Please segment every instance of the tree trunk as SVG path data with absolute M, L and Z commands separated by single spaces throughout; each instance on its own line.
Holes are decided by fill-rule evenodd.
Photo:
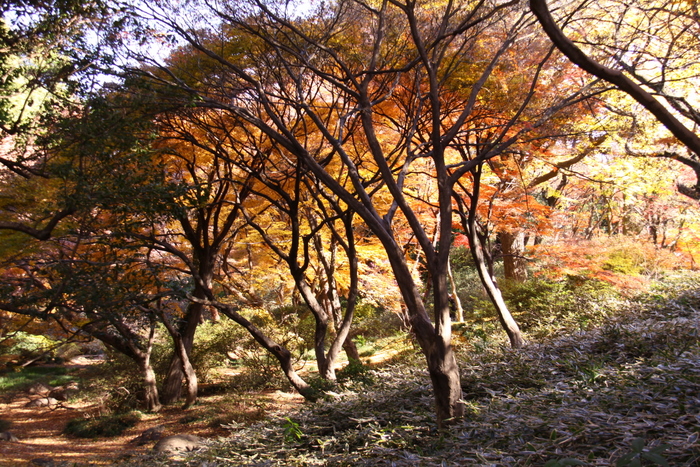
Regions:
M 508 309 L 500 291 L 491 276 L 485 263 L 480 241 L 476 233 L 476 224 L 470 222 L 468 232 L 471 246 L 470 250 L 476 266 L 479 277 L 489 297 L 496 309 L 501 324 L 509 338 L 512 348 L 522 348 L 526 343 L 518 326 Z
M 462 397 L 461 380 L 458 365 L 451 344 L 443 339 L 437 338 L 431 350 L 426 357 L 430 376 L 435 395 L 435 399 L 438 428 L 442 429 L 463 416 L 464 408 Z
M 356 345 L 348 335 L 345 340 L 343 345 L 343 349 L 347 356 L 349 363 L 361 363 L 361 359 Z
M 157 412 L 163 407 L 159 401 L 157 384 L 155 372 L 150 364 L 150 359 L 145 359 L 140 362 L 141 373 L 143 374 L 145 390 L 145 400 L 146 410 L 149 412 Z
M 449 303 L 446 285 L 446 274 L 434 274 L 433 282 L 436 324 L 431 323 L 402 251 L 397 244 L 393 242 L 393 248 L 385 247 L 396 279 L 407 309 L 412 330 L 425 356 L 433 388 L 438 428 L 442 429 L 453 421 L 462 417 L 464 412 L 459 368 L 451 344 L 451 323 L 449 317 Z
M 461 197 L 456 198 L 459 205 L 463 228 L 467 233 L 470 245 L 470 251 L 482 284 L 495 308 L 502 326 L 506 332 L 513 348 L 521 348 L 526 344 L 517 324 L 510 313 L 492 276 L 486 263 L 481 240 L 478 234 L 476 218 L 476 213 L 479 197 L 481 173 L 481 166 L 477 166 L 472 173 L 474 178 L 473 184 L 474 191 L 470 198 L 470 203 L 467 212 Z
M 140 361 L 139 364 L 144 377 L 146 410 L 149 412 L 158 412 L 162 407 L 159 400 L 156 376 L 150 362 L 155 335 L 155 323 L 152 323 L 149 334 L 149 338 L 146 352 L 138 356 Z
M 225 315 L 232 320 L 245 328 L 258 343 L 276 357 L 284 373 L 294 388 L 307 400 L 313 402 L 317 400 L 318 396 L 317 392 L 307 383 L 300 377 L 293 367 L 291 359 L 291 352 L 268 337 L 259 329 L 248 320 L 236 312 L 232 307 L 221 304 L 216 304 L 217 308 Z
M 196 403 L 198 391 L 198 380 L 195 372 L 192 366 L 185 346 L 181 335 L 172 325 L 164 314 L 161 314 L 161 319 L 173 340 L 175 352 L 181 365 L 181 370 L 186 382 L 186 400 L 183 409 L 187 409 Z
M 106 345 L 125 355 L 134 361 L 138 366 L 143 376 L 144 381 L 145 403 L 147 412 L 158 412 L 162 407 L 158 395 L 157 379 L 152 367 L 150 360 L 155 334 L 155 324 L 151 325 L 146 351 L 140 350 L 138 346 L 129 341 L 130 330 L 118 322 L 112 322 L 118 333 L 110 333 L 90 322 L 82 326 L 82 330 Z
M 502 251 L 504 266 L 504 272 L 505 280 L 521 283 L 526 281 L 528 277 L 526 262 L 524 256 L 525 244 L 524 240 L 525 236 L 523 231 L 515 233 L 507 232 L 500 232 L 499 235 Z
M 163 404 L 172 404 L 178 401 L 182 392 L 182 385 L 185 374 L 183 370 L 183 362 L 177 349 L 173 355 L 162 389 L 161 399 Z M 191 352 L 196 331 L 201 319 L 204 305 L 194 302 L 189 305 L 181 331 L 179 331 L 184 349 L 188 356 Z M 204 299 L 204 295 L 200 293 L 196 298 Z
M 195 372 L 181 338 L 177 340 L 176 345 L 182 365 L 182 372 L 183 370 L 186 386 L 186 400 L 183 409 L 187 409 L 196 403 L 198 392 L 198 380 Z
M 451 295 L 454 302 L 455 311 L 455 321 L 460 322 L 464 322 L 464 312 L 463 307 L 461 303 L 461 299 L 459 297 L 457 288 L 453 273 L 452 271 L 451 264 L 448 263 L 448 278 L 450 283 Z
M 333 362 L 327 358 L 325 348 L 325 340 L 327 335 L 329 322 L 330 319 L 329 314 L 319 301 L 317 300 L 302 271 L 293 268 L 292 272 L 297 288 L 305 302 L 311 311 L 315 321 L 314 344 L 315 355 L 319 373 L 322 378 L 330 380 L 335 380 L 335 372 L 333 366 Z

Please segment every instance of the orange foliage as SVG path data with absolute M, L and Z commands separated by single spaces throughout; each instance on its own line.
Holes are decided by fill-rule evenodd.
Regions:
M 684 252 L 658 248 L 648 242 L 641 242 L 639 238 L 616 236 L 614 237 L 602 237 L 591 240 L 568 239 L 552 244 L 546 244 L 529 247 L 528 255 L 537 260 L 538 270 L 535 274 L 546 278 L 555 279 L 571 276 L 577 276 L 604 281 L 623 291 L 631 291 L 644 289 L 655 274 L 660 272 L 688 267 L 694 263 L 692 257 Z

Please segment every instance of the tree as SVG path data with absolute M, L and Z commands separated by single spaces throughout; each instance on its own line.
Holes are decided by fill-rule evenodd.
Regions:
M 100 1 L 86 3 L 75 1 L 38 3 L 21 0 L 3 2 L 3 15 L 0 19 L 0 93 L 0 178 L 9 185 L 16 185 L 11 203 L 2 202 L 3 218 L 0 222 L 0 230 L 21 232 L 40 240 L 48 239 L 59 222 L 75 213 L 76 209 L 65 192 L 47 190 L 39 203 L 20 187 L 46 184 L 56 188 L 52 178 L 63 178 L 56 172 L 54 140 L 49 129 L 66 115 L 79 111 L 81 99 L 89 93 L 105 57 L 99 39 L 108 36 L 107 30 L 113 27 L 113 9 Z
M 314 348 L 321 378 L 335 380 L 335 361 L 341 348 L 346 348 L 350 359 L 359 361 L 357 351 L 348 338 L 358 294 L 358 256 L 353 229 L 353 212 L 340 206 L 337 199 L 328 196 L 302 167 L 286 167 L 284 157 L 278 164 L 273 160 L 274 156 L 268 155 L 253 173 L 263 184 L 267 192 L 258 194 L 270 204 L 257 207 L 259 214 L 250 213 L 246 216 L 248 222 L 258 233 L 267 246 L 286 263 L 297 289 L 314 317 L 315 323 Z M 347 293 L 344 312 L 340 297 L 341 271 L 339 267 L 337 249 L 341 247 L 347 261 Z M 269 209 L 274 209 L 274 217 L 285 216 L 281 221 L 284 229 L 288 235 L 275 235 L 269 223 L 259 218 Z M 326 341 L 331 324 L 334 328 L 335 336 L 326 352 Z
M 453 189 L 460 179 L 505 150 L 567 103 L 566 99 L 534 113 L 527 125 L 517 125 L 529 103 L 529 93 L 487 143 L 467 139 L 463 128 L 475 108 L 494 69 L 528 20 L 511 2 L 494 7 L 457 3 L 441 5 L 392 2 L 370 3 L 348 0 L 325 5 L 307 17 L 295 17 L 282 6 L 270 2 L 252 2 L 198 7 L 194 25 L 221 21 L 222 27 L 201 31 L 186 25 L 183 10 L 169 9 L 165 2 L 144 5 L 138 12 L 184 40 L 204 58 L 216 62 L 218 86 L 186 85 L 173 68 L 163 67 L 168 84 L 160 77 L 153 83 L 164 84 L 163 96 L 173 88 L 190 94 L 189 104 L 220 111 L 259 130 L 315 176 L 330 191 L 358 215 L 383 245 L 404 301 L 411 326 L 425 357 L 435 392 L 436 410 L 440 427 L 462 414 L 459 370 L 452 350 L 447 269 L 451 239 Z M 429 160 L 432 165 L 429 181 L 435 185 L 440 219 L 439 239 L 435 246 L 411 206 L 406 180 L 421 173 L 412 171 L 420 162 Z M 431 320 L 393 227 L 398 217 L 408 224 L 425 257 L 432 283 L 433 320 Z M 447 106 L 443 99 L 462 60 L 472 61 L 469 51 L 490 27 L 498 31 L 491 36 L 497 45 L 476 64 L 470 77 L 462 81 L 464 89 L 459 105 Z M 232 35 L 227 31 L 235 31 L 246 58 L 244 65 L 222 52 Z M 480 146 L 476 158 L 464 160 L 455 149 L 464 144 Z M 396 97 L 404 93 L 411 96 L 411 112 L 387 112 L 391 107 L 402 108 Z M 539 76 L 536 71 L 527 78 L 537 82 Z
M 16 315 L 41 320 L 46 330 L 53 321 L 68 335 L 81 335 L 96 339 L 133 360 L 142 376 L 144 384 L 146 410 L 157 412 L 160 408 L 155 374 L 151 364 L 151 357 L 155 335 L 156 315 L 150 310 L 151 304 L 160 300 L 153 269 L 143 267 L 137 259 L 123 260 L 124 252 L 91 235 L 87 238 L 79 236 L 61 236 L 60 241 L 47 240 L 35 255 L 16 258 L 11 265 L 5 264 L 5 282 L 0 308 Z
M 231 291 L 231 285 L 224 269 L 240 236 L 244 236 L 251 219 L 246 219 L 246 211 L 255 209 L 261 198 L 255 185 L 260 183 L 255 172 L 257 166 L 254 160 L 248 166 L 239 156 L 236 137 L 242 130 L 225 115 L 205 109 L 181 109 L 175 112 L 161 111 L 156 119 L 160 135 L 156 144 L 168 154 L 166 170 L 174 183 L 185 188 L 185 194 L 176 201 L 179 207 L 173 221 L 163 228 L 134 237 L 173 258 L 181 271 L 188 271 L 192 288 L 187 294 L 190 303 L 177 328 L 168 329 L 178 346 L 170 365 L 163 392 L 163 403 L 171 403 L 179 398 L 183 375 L 188 383 L 187 406 L 195 400 L 197 390 L 188 360 L 194 344 L 196 329 L 204 317 L 203 312 L 207 307 L 222 313 L 245 328 L 259 343 L 279 360 L 283 370 L 294 387 L 304 396 L 312 399 L 316 397 L 311 388 L 293 369 L 290 351 L 273 340 L 240 313 L 237 306 L 216 300 L 215 279 L 219 279 L 225 290 Z
M 694 187 L 679 185 L 681 192 L 695 199 L 700 199 L 700 138 L 694 130 L 700 122 L 700 114 L 689 95 L 696 87 L 694 65 L 688 58 L 697 56 L 697 37 L 700 30 L 697 18 L 697 6 L 692 2 L 668 0 L 642 2 L 632 5 L 610 1 L 591 4 L 592 8 L 600 11 L 605 9 L 613 15 L 612 22 L 615 32 L 612 38 L 606 42 L 588 44 L 587 50 L 582 49 L 561 30 L 549 9 L 546 0 L 530 0 L 530 7 L 544 30 L 556 47 L 574 63 L 589 73 L 606 81 L 628 95 L 652 114 L 690 152 L 686 155 L 673 151 L 658 151 L 655 155 L 672 158 L 692 168 L 696 174 L 697 181 Z M 584 20 L 598 17 L 580 8 L 565 12 L 565 23 L 578 23 L 575 15 L 580 13 Z M 584 24 L 581 30 L 591 29 L 591 24 Z M 638 34 L 642 29 L 649 34 Z
M 175 202 L 182 194 L 179 187 L 168 183 L 160 152 L 152 148 L 154 127 L 149 115 L 135 102 L 127 102 L 123 96 L 97 96 L 86 102 L 79 113 L 69 114 L 51 126 L 51 174 L 43 189 L 55 196 L 51 201 L 65 197 L 74 208 L 73 215 L 61 223 L 42 244 L 23 241 L 19 249 L 4 251 L 6 271 L 19 270 L 18 283 L 10 287 L 5 304 L 10 311 L 50 320 L 55 312 L 61 322 L 97 338 L 133 359 L 142 371 L 147 385 L 147 403 L 151 410 L 159 409 L 158 393 L 150 359 L 155 324 L 162 312 L 154 303 L 163 298 L 171 296 L 161 269 L 150 262 L 149 248 L 132 241 L 161 228 L 179 211 Z M 8 189 L 17 188 L 16 180 L 8 178 Z

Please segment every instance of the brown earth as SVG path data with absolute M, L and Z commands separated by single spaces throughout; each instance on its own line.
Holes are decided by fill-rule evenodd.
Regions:
M 152 448 L 156 441 L 150 442 L 143 446 L 137 446 L 132 440 L 148 429 L 160 425 L 164 426 L 164 436 L 186 433 L 206 438 L 214 438 L 227 435 L 228 431 L 220 425 L 234 420 L 239 423 L 258 420 L 273 410 L 288 409 L 304 402 L 300 395 L 280 391 L 266 391 L 248 394 L 240 398 L 229 395 L 214 395 L 200 398 L 197 405 L 184 412 L 180 406 L 167 407 L 155 414 L 146 414 L 137 425 L 127 430 L 120 436 L 107 438 L 83 439 L 62 433 L 69 420 L 79 417 L 90 417 L 99 413 L 99 404 L 94 401 L 63 402 L 51 407 L 24 407 L 28 402 L 41 396 L 26 393 L 4 394 L 0 406 L 0 419 L 11 421 L 10 431 L 19 441 L 0 441 L 0 466 L 47 465 L 30 462 L 35 459 L 51 459 L 57 466 L 66 461 L 70 465 L 110 465 L 116 460 L 144 452 Z

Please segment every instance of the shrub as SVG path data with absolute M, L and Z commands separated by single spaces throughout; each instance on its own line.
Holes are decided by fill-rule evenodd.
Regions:
M 621 296 L 612 286 L 605 282 L 580 276 L 567 276 L 566 280 L 554 281 L 535 279 L 522 283 L 510 283 L 503 290 L 504 298 L 511 310 L 516 314 L 516 318 L 522 330 L 535 334 L 540 333 L 549 334 L 553 328 L 576 330 L 587 329 L 591 326 L 603 324 L 609 314 L 619 302 Z
M 35 357 L 47 351 L 53 346 L 55 345 L 55 341 L 45 336 L 32 334 L 19 331 L 14 334 L 7 342 L 8 345 L 3 345 L 1 354 L 12 355 L 17 355 L 26 359 Z
M 72 435 L 81 438 L 113 437 L 121 435 L 124 431 L 136 425 L 142 419 L 142 414 L 137 411 L 131 411 L 129 412 L 99 417 L 83 418 L 78 418 L 70 420 L 64 429 L 64 433 Z
M 297 352 L 301 355 L 308 351 L 313 349 L 314 336 L 315 330 L 315 320 L 308 306 L 304 305 L 289 305 L 271 309 L 269 313 L 273 318 L 277 326 L 291 332 L 291 334 L 298 337 L 288 349 L 293 352 Z M 287 343 L 288 347 L 292 342 Z
M 602 266 L 603 269 L 617 273 L 629 275 L 637 275 L 642 273 L 645 269 L 646 259 L 643 253 L 638 249 L 630 248 L 628 247 L 615 250 L 612 251 L 604 262 Z
M 80 345 L 71 342 L 64 345 L 56 349 L 56 357 L 66 361 L 83 354 L 83 350 Z
M 364 299 L 360 299 L 357 304 L 354 312 L 351 336 L 361 336 L 365 341 L 375 339 L 392 336 L 401 330 L 403 324 L 400 316 L 393 312 L 369 300 Z
M 236 343 L 244 339 L 246 331 L 239 325 L 230 320 L 226 319 L 219 322 L 205 322 L 198 327 L 192 352 L 190 357 L 190 361 L 196 372 L 198 380 L 202 383 L 206 383 L 211 380 L 212 370 L 226 366 L 230 361 L 229 356 L 230 352 L 234 351 Z
M 355 361 L 351 361 L 348 365 L 336 372 L 336 375 L 338 383 L 342 384 L 349 381 L 360 382 L 367 384 L 373 384 L 373 378 L 370 367 L 359 362 Z

